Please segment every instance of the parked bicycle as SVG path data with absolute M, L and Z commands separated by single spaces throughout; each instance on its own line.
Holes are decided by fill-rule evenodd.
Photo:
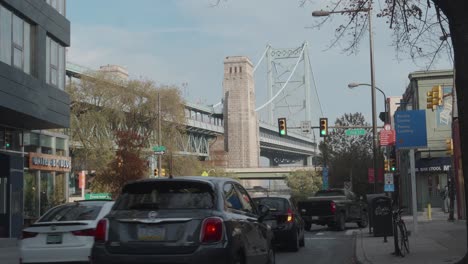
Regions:
M 410 253 L 409 247 L 408 232 L 405 224 L 401 217 L 401 216 L 403 209 L 400 208 L 393 211 L 393 232 L 394 236 L 395 250 L 394 254 L 399 256 L 404 257 L 405 255 Z

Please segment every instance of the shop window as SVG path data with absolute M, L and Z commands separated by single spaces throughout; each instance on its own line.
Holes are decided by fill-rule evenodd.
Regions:
M 30 171 L 24 173 L 24 216 L 25 220 L 33 220 L 39 218 L 38 203 L 38 192 L 37 188 L 38 188 L 36 173 Z
M 50 136 L 44 135 L 40 135 L 40 139 L 41 153 L 46 154 L 53 154 L 53 145 L 52 141 L 54 139 Z
M 46 211 L 54 206 L 54 181 L 52 173 L 48 172 L 41 172 L 40 177 L 40 215 L 43 215 Z
M 40 146 L 40 137 L 38 134 L 34 133 L 24 133 L 24 152 L 26 153 L 33 152 L 37 152 L 37 150 Z
M 60 156 L 66 156 L 67 143 L 66 139 L 62 138 L 55 138 L 56 144 L 56 151 L 55 155 Z

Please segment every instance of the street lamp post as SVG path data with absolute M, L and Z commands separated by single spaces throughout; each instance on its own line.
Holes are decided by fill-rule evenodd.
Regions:
M 316 11 L 312 12 L 312 16 L 328 16 L 331 14 L 339 13 L 341 14 L 345 13 L 366 12 L 368 13 L 369 27 L 370 58 L 371 83 L 372 110 L 373 144 L 373 162 L 374 176 L 376 179 L 377 169 L 377 131 L 376 102 L 375 104 L 376 98 L 375 76 L 374 69 L 374 52 L 373 45 L 372 22 L 372 1 L 369 1 L 369 5 L 368 8 L 363 8 L 354 10 L 332 11 Z M 374 193 L 376 193 L 376 181 L 374 181 Z
M 389 110 L 390 112 L 389 105 L 387 108 L 387 97 L 385 93 L 381 89 L 376 86 L 375 85 L 375 89 L 379 91 L 383 95 L 384 99 L 384 112 L 386 112 L 387 113 L 385 119 L 386 117 L 385 124 L 387 121 L 388 123 L 390 119 L 389 116 Z M 371 84 L 363 83 L 349 83 L 348 86 L 348 88 L 352 89 L 355 88 L 359 86 L 368 86 L 372 87 L 372 85 Z

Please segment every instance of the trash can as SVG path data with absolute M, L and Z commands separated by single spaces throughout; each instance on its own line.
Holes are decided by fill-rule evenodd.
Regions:
M 390 197 L 384 196 L 374 197 L 371 201 L 371 210 L 373 225 L 373 231 L 374 237 L 383 237 L 392 236 L 393 234 L 392 205 L 392 201 Z
M 369 234 L 372 233 L 373 225 L 373 215 L 372 204 L 372 200 L 377 197 L 387 196 L 386 195 L 385 193 L 379 193 L 377 194 L 367 194 L 366 197 L 367 204 L 368 220 Z

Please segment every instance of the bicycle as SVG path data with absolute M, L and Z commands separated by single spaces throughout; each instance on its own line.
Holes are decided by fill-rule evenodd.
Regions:
M 393 231 L 395 247 L 395 251 L 394 254 L 399 256 L 404 257 L 405 255 L 410 253 L 409 247 L 408 232 L 405 224 L 401 217 L 401 212 L 402 214 L 403 209 L 398 209 L 393 211 Z

